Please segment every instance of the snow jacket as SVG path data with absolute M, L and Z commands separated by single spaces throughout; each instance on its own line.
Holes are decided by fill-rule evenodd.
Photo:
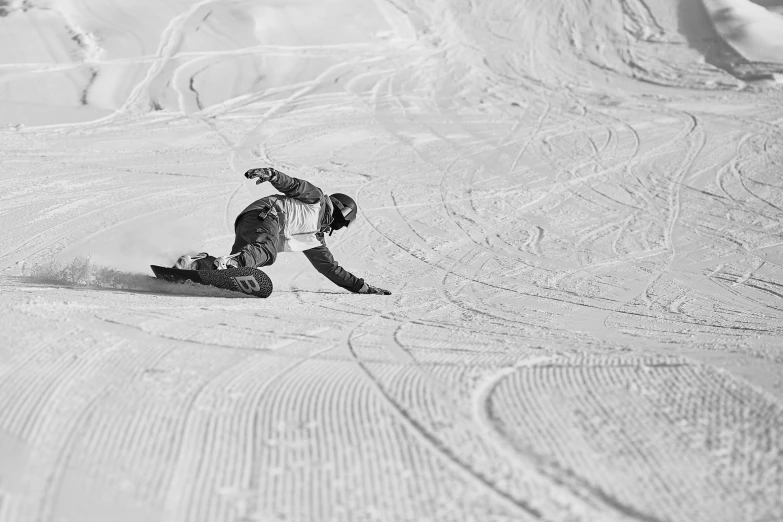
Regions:
M 279 251 L 302 251 L 317 271 L 335 284 L 352 292 L 358 292 L 364 287 L 364 280 L 355 276 L 338 265 L 326 244 L 324 234 L 328 231 L 333 220 L 332 214 L 333 210 L 331 199 L 319 188 L 309 182 L 278 172 L 272 184 L 282 195 L 267 196 L 252 203 L 239 214 L 235 222 L 235 229 L 241 216 L 250 212 L 258 212 L 260 216 L 265 217 L 267 212 L 276 212 L 280 223 Z

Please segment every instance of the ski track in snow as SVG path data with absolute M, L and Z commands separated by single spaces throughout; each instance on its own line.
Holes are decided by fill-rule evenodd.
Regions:
M 74 520 L 257 521 L 770 521 L 783 519 L 783 112 L 775 64 L 740 62 L 703 10 L 673 0 L 436 2 L 389 0 L 289 4 L 174 0 L 44 2 L 0 2 L 0 82 L 3 149 L 0 153 L 0 323 L 0 522 Z M 268 270 L 276 285 L 265 301 L 198 285 L 174 285 L 151 278 L 147 265 L 171 263 L 182 251 L 228 252 L 235 213 L 269 190 L 244 181 L 242 171 L 265 163 L 358 198 L 362 218 L 328 241 L 345 268 L 395 293 L 389 297 L 351 295 L 325 282 L 299 256 L 283 254 Z

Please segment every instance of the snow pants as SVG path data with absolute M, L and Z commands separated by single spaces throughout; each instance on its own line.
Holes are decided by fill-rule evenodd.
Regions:
M 277 211 L 267 212 L 265 219 L 261 219 L 259 212 L 251 211 L 240 216 L 236 223 L 234 244 L 231 250 L 231 254 L 242 253 L 237 259 L 241 266 L 256 267 L 268 266 L 274 263 L 278 252 L 280 225 Z

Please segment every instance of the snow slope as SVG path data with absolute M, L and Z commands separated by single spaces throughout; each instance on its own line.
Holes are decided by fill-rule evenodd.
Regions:
M 0 5 L 0 332 L 0 521 L 457 521 L 770 521 L 783 519 L 783 109 L 777 67 L 780 3 L 655 0 L 502 0 L 370 1 L 1 0 Z M 277 286 L 270 299 L 260 300 L 205 287 L 174 285 L 151 278 L 149 263 L 169 264 L 183 251 L 229 252 L 235 213 L 271 189 L 248 184 L 240 173 L 257 165 L 270 165 L 358 199 L 362 213 L 355 227 L 333 234 L 329 245 L 345 268 L 395 293 L 390 297 L 349 295 L 322 278 L 298 254 L 282 254 L 268 271 Z

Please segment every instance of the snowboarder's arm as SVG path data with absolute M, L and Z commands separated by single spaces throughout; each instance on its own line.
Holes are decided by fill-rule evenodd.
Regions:
M 327 246 L 319 246 L 303 252 L 316 270 L 335 284 L 354 293 L 360 293 L 366 285 L 363 279 L 358 278 L 341 267 L 335 260 Z
M 301 201 L 310 204 L 319 202 L 323 196 L 323 192 L 319 188 L 307 181 L 290 176 L 276 170 L 276 175 L 270 180 L 271 184 L 279 191 L 287 196 Z
M 321 189 L 306 181 L 285 174 L 270 167 L 249 169 L 244 176 L 249 179 L 257 179 L 256 184 L 268 181 L 279 191 L 287 196 L 301 201 L 305 203 L 311 204 L 319 202 L 323 194 Z

